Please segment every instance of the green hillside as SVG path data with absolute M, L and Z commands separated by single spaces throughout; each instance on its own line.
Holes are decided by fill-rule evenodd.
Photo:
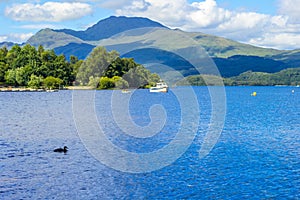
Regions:
M 250 45 L 241 43 L 228 39 L 221 37 L 219 37 L 202 33 L 185 33 L 191 36 L 200 45 L 209 53 L 209 55 L 213 57 L 226 58 L 236 55 L 254 56 L 258 56 L 262 57 L 276 55 L 285 51 L 283 51 L 278 50 L 269 48 L 263 48 Z
M 59 47 L 64 46 L 70 43 L 83 43 L 83 41 L 71 35 L 66 34 L 62 32 L 57 32 L 53 30 L 46 28 L 48 29 L 43 29 L 38 32 L 33 36 L 25 43 L 27 43 L 33 46 L 37 47 L 40 45 L 47 49 L 53 49 Z

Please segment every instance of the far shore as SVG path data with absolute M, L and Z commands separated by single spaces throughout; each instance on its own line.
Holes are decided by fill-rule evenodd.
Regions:
M 1 86 L 0 88 L 0 92 L 35 92 L 52 91 L 56 91 L 59 89 L 49 89 L 41 88 L 37 89 L 25 87 L 21 87 Z M 68 86 L 59 90 L 93 90 L 94 88 L 90 86 Z
M 65 88 L 65 89 L 72 90 L 93 90 L 95 89 L 91 86 L 68 86 L 66 87 Z

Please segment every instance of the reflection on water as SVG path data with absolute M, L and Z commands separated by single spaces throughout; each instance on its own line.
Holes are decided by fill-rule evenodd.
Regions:
M 300 112 L 300 90 L 293 88 L 296 92 L 292 93 L 290 87 L 226 87 L 227 97 L 227 113 L 225 126 L 219 141 L 211 153 L 203 159 L 199 159 L 198 152 L 209 121 L 210 108 L 209 97 L 205 88 L 199 87 L 194 89 L 199 97 L 201 114 L 199 132 L 193 143 L 185 154 L 171 165 L 160 170 L 149 173 L 135 174 L 129 174 L 116 171 L 105 166 L 91 156 L 81 141 L 77 134 L 72 114 L 72 91 L 60 91 L 56 93 L 0 93 L 0 193 L 1 199 L 200 199 L 238 199 L 251 198 L 255 199 L 268 198 L 273 199 L 300 198 L 299 192 L 300 188 L 300 124 L 299 120 Z M 145 139 L 135 139 L 130 136 L 122 134 L 112 120 L 112 113 L 106 111 L 101 100 L 112 91 L 96 91 L 96 108 L 98 117 L 107 133 L 107 137 L 115 144 L 126 150 L 137 152 L 149 152 L 162 147 L 172 140 L 179 126 L 178 116 L 181 112 L 175 107 L 179 104 L 173 98 L 171 93 L 164 97 L 147 93 L 143 89 L 135 94 L 133 108 L 130 113 L 137 124 L 144 125 L 149 124 L 149 115 L 147 111 L 152 104 L 162 104 L 167 108 L 168 122 L 161 134 Z M 54 153 L 53 149 L 67 145 L 70 149 L 66 154 Z M 257 91 L 257 97 L 250 96 L 253 91 Z

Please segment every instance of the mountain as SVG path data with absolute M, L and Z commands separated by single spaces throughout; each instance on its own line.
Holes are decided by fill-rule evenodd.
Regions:
M 84 43 L 84 41 L 78 38 L 68 34 L 62 32 L 58 32 L 54 30 L 47 28 L 48 29 L 43 29 L 36 33 L 35 35 L 28 39 L 27 43 L 37 47 L 37 46 L 41 45 L 48 49 L 52 49 L 63 46 L 67 45 L 70 43 L 76 43 L 81 44 L 79 43 Z
M 91 52 L 93 48 L 99 45 L 104 46 L 109 50 L 115 50 L 119 51 L 122 57 L 133 57 L 137 62 L 145 65 L 150 69 L 152 69 L 150 65 L 156 63 L 172 67 L 186 76 L 195 74 L 197 72 L 189 60 L 198 60 L 197 65 L 204 65 L 206 61 L 194 54 L 193 49 L 195 46 L 203 48 L 202 53 L 207 55 L 217 66 L 222 75 L 226 77 L 235 76 L 246 71 L 271 72 L 277 72 L 286 68 L 291 68 L 300 67 L 300 50 L 287 51 L 268 48 L 263 48 L 237 42 L 232 40 L 203 33 L 195 32 L 185 32 L 178 29 L 173 30 L 159 23 L 146 18 L 136 17 L 117 17 L 113 16 L 99 21 L 99 22 L 83 31 L 79 31 L 68 29 L 55 30 L 51 29 L 44 29 L 39 31 L 26 42 L 35 46 L 43 45 L 45 48 L 52 49 L 59 54 L 63 54 L 68 58 L 72 55 L 76 56 L 80 59 L 84 59 Z M 182 56 L 182 49 L 187 53 Z M 214 73 L 212 69 L 206 73 Z M 188 60 L 184 57 L 189 57 Z
M 56 32 L 62 32 L 79 38 L 86 41 L 97 41 L 103 39 L 108 38 L 114 35 L 128 30 L 140 28 L 151 27 L 162 27 L 166 28 L 161 24 L 157 22 L 152 21 L 146 18 L 136 17 L 130 17 L 130 18 L 122 16 L 118 17 L 114 16 L 111 16 L 111 17 L 101 20 L 96 24 L 84 31 L 76 31 L 68 29 L 56 30 Z
M 86 57 L 96 46 L 85 43 L 76 43 L 72 42 L 64 46 L 58 47 L 57 47 L 54 49 L 56 54 L 64 54 L 66 58 L 70 58 L 71 55 L 75 55 L 79 58 L 77 59 L 85 59 Z
M 12 46 L 17 45 L 21 45 L 23 44 L 19 44 L 11 42 L 0 42 L 0 47 L 6 46 L 9 50 Z

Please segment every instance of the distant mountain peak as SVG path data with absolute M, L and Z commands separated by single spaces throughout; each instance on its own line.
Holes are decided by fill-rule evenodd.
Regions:
M 59 32 L 63 32 L 67 34 L 72 35 L 86 41 L 97 41 L 103 39 L 108 38 L 116 34 L 129 30 L 140 28 L 153 27 L 155 27 L 168 28 L 157 22 L 151 20 L 147 18 L 139 17 L 114 16 L 111 16 L 107 18 L 99 21 L 99 22 L 88 28 L 84 31 L 76 31 L 68 29 L 56 30 L 54 31 Z

